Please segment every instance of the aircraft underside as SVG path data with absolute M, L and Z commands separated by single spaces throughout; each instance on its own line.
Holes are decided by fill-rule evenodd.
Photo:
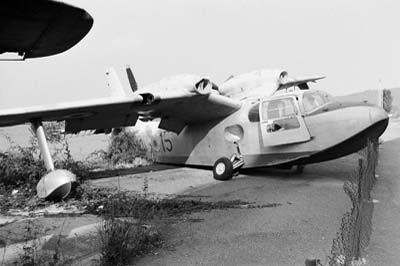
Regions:
M 384 119 L 342 142 L 335 145 L 319 151 L 310 151 L 298 152 L 296 147 L 300 144 L 291 144 L 292 148 L 289 152 L 254 154 L 241 154 L 244 162 L 242 169 L 272 167 L 276 167 L 289 168 L 293 166 L 311 164 L 336 159 L 358 151 L 365 147 L 369 138 L 371 140 L 378 138 L 385 130 L 388 124 L 388 119 Z M 177 156 L 166 155 L 165 153 L 157 157 L 156 162 L 158 163 L 176 165 L 184 165 L 190 167 L 212 169 L 214 162 L 208 158 L 199 158 L 197 162 L 189 159 L 194 155 L 190 154 Z M 209 163 L 201 163 L 201 161 L 207 161 L 208 159 Z M 171 148 L 168 145 L 166 148 Z

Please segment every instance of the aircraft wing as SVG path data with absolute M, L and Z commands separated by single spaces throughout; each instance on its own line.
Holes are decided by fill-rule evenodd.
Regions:
M 135 93 L 129 96 L 122 96 L 91 100 L 57 104 L 50 106 L 41 106 L 0 110 L 0 127 L 9 126 L 37 121 L 65 121 L 65 129 L 66 133 L 76 133 L 83 130 L 96 130 L 99 132 L 116 127 L 134 126 L 138 118 L 145 120 L 161 118 L 159 127 L 171 131 L 178 133 L 188 124 L 193 124 L 206 121 L 213 120 L 227 116 L 240 108 L 240 102 L 215 93 L 200 93 L 196 91 L 190 91 L 180 90 L 173 94 L 169 93 L 164 95 L 153 95 L 149 93 Z
M 41 57 L 53 55 L 60 53 L 69 49 L 79 42 L 91 29 L 93 23 L 93 19 L 85 10 L 58 1 L 42 0 L 2 0 L 0 11 L 0 54 L 6 52 L 16 52 L 23 56 L 24 59 Z

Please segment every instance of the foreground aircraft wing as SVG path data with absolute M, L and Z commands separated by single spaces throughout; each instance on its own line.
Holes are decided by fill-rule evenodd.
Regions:
M 124 96 L 114 92 L 113 97 L 100 99 L 57 104 L 49 106 L 41 106 L 0 110 L 0 127 L 9 126 L 38 121 L 65 121 L 65 129 L 66 133 L 76 133 L 83 130 L 95 130 L 98 132 L 104 132 L 112 128 L 119 127 L 134 126 L 138 118 L 145 120 L 151 120 L 157 118 L 161 119 L 159 127 L 171 131 L 178 133 L 188 124 L 193 124 L 201 122 L 213 120 L 227 116 L 240 108 L 240 102 L 218 94 L 210 92 L 205 93 L 195 90 L 191 91 L 185 90 L 177 90 L 176 93 L 165 93 L 160 95 L 147 93 L 134 93 L 129 96 Z
M 66 51 L 76 44 L 88 33 L 92 26 L 93 22 L 93 18 L 83 9 L 60 2 L 48 0 L 2 0 L 0 10 L 0 54 L 6 52 L 14 52 L 20 54 L 24 59 L 41 57 L 53 55 Z

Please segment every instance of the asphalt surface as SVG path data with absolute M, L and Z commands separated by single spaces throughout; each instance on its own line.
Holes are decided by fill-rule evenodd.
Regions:
M 379 162 L 377 170 L 378 180 L 373 190 L 372 197 L 378 201 L 374 206 L 373 220 L 372 221 L 373 229 L 369 246 L 367 250 L 367 260 L 369 265 L 391 266 L 396 265 L 400 265 L 400 120 L 396 121 L 390 127 L 383 137 L 384 142 L 381 146 L 379 157 Z
M 320 259 L 323 265 L 327 265 L 332 245 L 332 241 L 339 229 L 342 215 L 351 209 L 351 202 L 343 190 L 343 182 L 356 171 L 358 155 L 354 154 L 338 160 L 307 166 L 303 174 L 297 175 L 289 172 L 268 170 L 241 175 L 231 181 L 218 183 L 192 190 L 191 195 L 210 200 L 231 200 L 238 199 L 259 204 L 278 203 L 283 205 L 271 208 L 230 210 L 218 210 L 193 215 L 192 220 L 197 222 L 178 222 L 171 225 L 169 247 L 152 256 L 141 259 L 137 265 L 305 265 L 305 259 Z M 372 224 L 373 228 L 369 247 L 362 255 L 366 260 L 366 265 L 400 265 L 400 133 L 400 120 L 393 122 L 383 137 L 384 142 L 381 146 L 377 174 L 378 180 L 372 194 L 375 202 Z
M 238 199 L 259 204 L 277 203 L 281 206 L 267 208 L 218 210 L 195 214 L 190 218 L 198 222 L 177 222 L 171 225 L 171 229 L 168 248 L 160 251 L 157 255 L 145 257 L 139 261 L 136 265 L 303 265 L 306 259 L 317 258 L 324 262 L 330 254 L 333 239 L 339 229 L 342 215 L 351 208 L 350 201 L 343 191 L 343 182 L 354 172 L 358 154 L 334 161 L 308 166 L 303 174 L 296 174 L 285 171 L 255 171 L 246 175 L 242 175 L 228 182 L 221 182 L 192 191 L 191 195 L 213 201 Z

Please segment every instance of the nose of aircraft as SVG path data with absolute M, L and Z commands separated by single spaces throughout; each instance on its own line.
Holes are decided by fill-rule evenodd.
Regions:
M 386 111 L 382 108 L 375 106 L 371 106 L 369 110 L 369 117 L 371 124 L 374 124 L 381 121 L 388 119 L 388 115 Z
M 370 124 L 369 128 L 364 131 L 368 132 L 368 134 L 370 138 L 377 138 L 383 134 L 383 133 L 386 129 L 388 125 L 389 119 L 387 112 L 382 108 L 375 106 L 370 106 L 369 109 L 369 120 Z

